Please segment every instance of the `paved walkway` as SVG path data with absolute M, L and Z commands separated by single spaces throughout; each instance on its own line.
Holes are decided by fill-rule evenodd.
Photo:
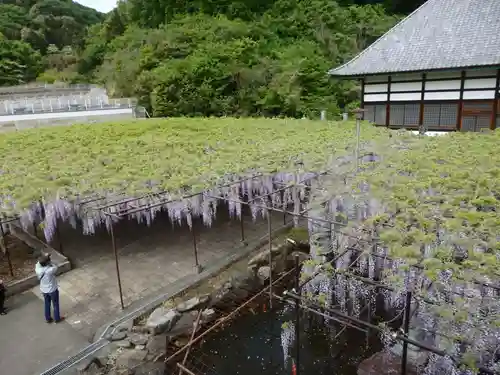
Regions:
M 188 227 L 173 226 L 164 218 L 160 218 L 150 227 L 139 225 L 133 221 L 116 224 L 115 235 L 119 256 L 119 264 L 125 307 L 133 302 L 147 296 L 153 295 L 172 282 L 196 272 L 195 266 L 192 234 Z M 93 236 L 84 236 L 79 232 L 69 229 L 62 231 L 63 251 L 76 268 L 59 277 L 61 308 L 71 326 L 86 337 L 90 339 L 98 328 L 121 310 L 116 273 L 116 266 L 109 234 L 104 230 Z M 210 228 L 204 227 L 201 222 L 196 223 L 197 244 L 199 265 L 205 266 L 229 255 L 241 249 L 240 221 L 231 220 L 223 215 L 219 215 L 219 220 Z M 252 222 L 251 217 L 245 217 L 245 240 L 255 240 L 267 234 L 267 221 L 262 219 Z M 283 215 L 276 215 L 275 227 L 283 225 Z M 38 287 L 32 290 L 40 297 Z
M 7 306 L 10 310 L 8 314 L 0 317 L 0 373 L 7 375 L 37 375 L 53 365 L 71 356 L 88 345 L 88 340 L 83 336 L 75 331 L 68 323 L 64 322 L 57 324 L 46 324 L 43 315 L 43 303 L 31 292 L 27 292 L 11 298 L 7 301 Z

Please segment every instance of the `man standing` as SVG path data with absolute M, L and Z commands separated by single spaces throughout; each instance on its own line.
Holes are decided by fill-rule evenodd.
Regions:
M 45 309 L 45 318 L 47 323 L 51 323 L 55 321 L 57 323 L 61 321 L 59 306 L 59 295 L 56 277 L 57 266 L 51 262 L 50 255 L 48 254 L 42 254 L 39 258 L 37 265 L 36 263 L 35 271 L 40 283 L 40 289 L 44 297 Z M 51 310 L 51 304 L 54 311 L 54 319 L 52 319 Z

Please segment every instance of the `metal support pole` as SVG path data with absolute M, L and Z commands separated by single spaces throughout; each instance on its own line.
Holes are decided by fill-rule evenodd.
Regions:
M 202 269 L 202 268 L 199 263 L 198 258 L 197 244 L 196 237 L 195 225 L 195 221 L 193 219 L 192 223 L 192 227 L 191 229 L 192 233 L 193 245 L 194 253 L 195 265 L 195 269 L 197 273 L 201 273 Z
M 117 249 L 114 234 L 114 225 L 112 219 L 108 216 L 111 238 L 113 251 L 115 259 L 116 270 L 118 285 L 120 297 L 120 302 L 122 310 L 124 309 L 123 295 L 122 290 L 121 280 L 120 273 Z
M 40 201 L 41 215 L 42 223 L 44 223 L 46 219 L 46 216 L 45 209 L 44 205 L 42 201 Z M 47 242 L 47 239 L 45 237 L 45 233 L 46 232 L 42 231 L 42 235 L 44 243 L 45 242 Z M 57 227 L 57 222 L 56 225 Z
M 295 357 L 296 371 L 295 375 L 300 375 L 300 300 L 296 298 L 295 303 L 295 316 L 296 314 L 295 331 L 296 353 Z M 299 256 L 297 253 L 295 256 L 295 292 L 300 296 L 301 292 L 300 291 L 300 271 Z
M 405 338 L 409 338 L 408 337 L 410 322 L 411 316 L 410 318 L 411 307 L 412 295 L 411 291 L 407 291 L 406 296 L 406 301 L 404 315 L 404 325 L 403 329 Z M 403 341 L 402 349 L 402 360 L 401 375 L 407 375 L 407 363 L 408 345 L 408 341 Z
M 5 248 L 5 253 L 7 260 L 9 268 L 9 272 L 11 277 L 14 277 L 12 261 L 11 262 L 10 254 L 9 250 L 7 246 L 7 242 L 5 239 L 5 233 L 3 228 L 3 224 L 0 224 L 0 228 L 1 240 L 3 241 Z
M 360 139 L 360 120 L 358 117 L 356 120 L 356 152 L 355 156 L 356 160 L 356 171 L 358 170 L 359 166 L 359 157 Z
M 367 320 L 370 324 L 371 322 L 371 301 L 368 301 L 367 304 Z M 366 331 L 366 344 L 365 346 L 367 350 L 369 346 L 370 331 L 370 328 L 367 328 Z
M 56 224 L 56 228 L 55 228 L 58 245 L 58 249 L 61 254 L 64 255 L 63 249 L 62 238 L 60 231 L 59 225 L 58 221 Z
M 177 368 L 178 366 L 180 370 L 185 372 L 189 375 L 197 375 L 195 374 L 184 366 L 182 364 L 178 363 L 177 364 Z
M 272 290 L 272 284 L 273 280 L 272 275 L 273 268 L 272 267 L 272 263 L 273 259 L 272 254 L 272 229 L 271 216 L 271 212 L 268 208 L 267 211 L 268 233 L 269 260 L 269 265 L 270 269 L 269 276 L 269 308 L 272 309 L 272 301 L 273 297 Z
M 240 224 L 241 238 L 241 242 L 244 243 L 245 241 L 244 224 L 244 215 L 243 208 L 242 208 L 240 220 Z

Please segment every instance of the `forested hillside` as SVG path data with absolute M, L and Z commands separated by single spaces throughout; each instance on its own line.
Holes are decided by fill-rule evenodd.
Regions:
M 1 4 L 6 9 L 0 17 L 3 38 L 0 42 L 1 51 L 17 54 L 19 65 L 1 64 L 0 70 L 12 69 L 10 81 L 21 81 L 37 75 L 41 69 L 39 61 L 43 62 L 45 72 L 37 78 L 48 83 L 57 80 L 72 82 L 86 80 L 106 85 L 111 95 L 136 97 L 155 116 L 205 115 L 317 117 L 321 109 L 326 109 L 331 115 L 347 105 L 355 105 L 359 89 L 356 82 L 332 80 L 326 71 L 350 58 L 366 47 L 403 17 L 421 4 L 423 0 L 187 0 L 124 0 L 98 24 L 101 15 L 71 2 L 62 0 L 12 0 L 13 4 Z M 93 25 L 86 29 L 85 39 L 81 37 L 86 25 Z M 27 69 L 16 71 L 21 65 Z M 38 52 L 45 56 L 41 61 Z
M 40 72 L 48 68 L 61 68 L 62 63 L 66 68 L 76 61 L 76 51 L 84 47 L 83 42 L 88 26 L 104 21 L 104 15 L 94 10 L 68 0 L 0 0 L 0 85 L 14 85 L 28 82 L 35 79 Z

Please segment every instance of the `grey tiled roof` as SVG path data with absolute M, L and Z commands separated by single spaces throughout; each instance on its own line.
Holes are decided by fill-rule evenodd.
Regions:
M 382 73 L 420 71 L 439 69 L 448 69 L 477 66 L 500 65 L 500 0 L 430 0 L 395 26 L 365 50 L 353 59 L 340 67 L 328 71 L 332 76 L 358 76 Z

